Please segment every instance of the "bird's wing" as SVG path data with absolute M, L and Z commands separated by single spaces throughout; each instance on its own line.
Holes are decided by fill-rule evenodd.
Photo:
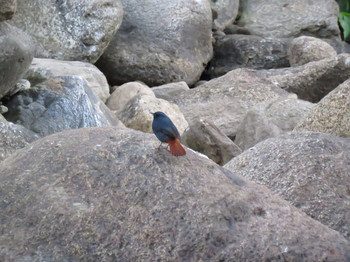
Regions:
M 162 133 L 167 136 L 171 138 L 176 138 L 180 139 L 180 135 L 177 129 L 173 123 L 168 119 L 162 119 L 162 121 L 163 123 L 156 127 L 155 126 L 155 131 L 161 132 Z

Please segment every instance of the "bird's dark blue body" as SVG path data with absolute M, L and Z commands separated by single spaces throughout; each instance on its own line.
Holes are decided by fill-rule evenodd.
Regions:
M 180 136 L 178 130 L 169 117 L 162 112 L 156 112 L 152 115 L 154 115 L 154 119 L 152 125 L 152 129 L 157 138 L 162 142 L 168 142 L 168 140 L 171 140 L 180 139 Z

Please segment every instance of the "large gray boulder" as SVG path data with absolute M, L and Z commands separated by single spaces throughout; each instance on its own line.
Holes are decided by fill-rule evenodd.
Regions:
M 257 71 L 248 69 L 236 69 L 218 78 L 214 79 L 188 91 L 180 93 L 173 98 L 172 102 L 177 104 L 189 123 L 194 122 L 199 119 L 207 119 L 211 121 L 228 136 L 232 139 L 236 134 L 237 130 L 249 109 L 260 103 L 265 103 L 270 100 L 282 97 L 288 97 L 290 94 L 278 87 L 273 83 L 257 75 Z
M 276 86 L 298 95 L 298 98 L 312 102 L 318 102 L 331 91 L 346 80 L 350 78 L 350 54 L 343 53 L 335 57 L 324 59 L 318 61 L 310 62 L 304 65 L 287 68 L 255 71 L 258 76 L 274 83 Z
M 212 57 L 212 41 L 211 36 L 212 21 L 210 1 L 166 0 L 156 0 L 152 1 L 144 0 L 122 0 L 125 16 L 121 27 L 104 53 L 96 64 L 107 77 L 111 85 L 115 85 L 137 80 L 144 82 L 149 86 L 154 86 L 172 82 L 184 81 L 189 85 L 194 84 L 199 78 L 207 63 Z
M 292 40 L 290 47 L 288 51 L 290 64 L 292 66 L 302 65 L 309 62 L 321 60 L 327 58 L 334 58 L 337 54 L 336 50 L 332 46 L 326 42 L 320 39 L 314 37 L 306 36 L 301 36 Z
M 23 77 L 30 81 L 31 85 L 35 85 L 41 82 L 48 80 L 52 78 L 64 76 L 76 76 L 81 77 L 86 80 L 89 86 L 96 96 L 100 98 L 105 103 L 109 95 L 109 86 L 106 78 L 102 72 L 98 70 L 95 66 L 91 64 L 86 62 L 72 61 L 65 61 L 50 59 L 46 59 L 34 58 L 28 70 Z
M 239 68 L 267 69 L 274 68 L 289 67 L 288 52 L 289 44 L 290 40 L 287 39 L 265 38 L 259 36 L 253 35 L 233 34 L 235 35 L 229 35 L 217 37 L 214 46 L 214 57 L 210 62 L 205 73 L 206 77 L 211 78 L 218 77 L 234 69 Z
M 40 135 L 44 136 L 67 129 L 71 129 L 95 126 L 104 126 L 121 125 L 121 123 L 99 98 L 96 97 L 90 88 L 88 82 L 81 77 L 75 76 L 62 76 L 51 78 L 27 90 L 20 92 L 15 95 L 5 104 L 10 110 L 4 115 L 9 121 L 22 125 Z
M 239 10 L 239 0 L 211 0 L 211 5 L 213 16 L 213 28 L 214 30 L 223 31 L 227 26 L 232 24 L 235 20 Z
M 240 23 L 250 30 L 253 34 L 265 37 L 292 38 L 302 35 L 307 35 L 322 38 L 334 38 L 340 41 L 340 32 L 338 24 L 338 18 L 339 8 L 335 0 L 296 0 L 292 1 L 282 0 L 246 0 L 240 2 L 241 16 Z
M 296 95 L 291 95 L 287 97 L 284 97 L 269 101 L 266 103 L 261 103 L 249 109 L 246 115 L 238 128 L 235 141 L 238 146 L 244 150 L 253 146 L 259 142 L 271 137 L 274 137 L 293 130 L 297 125 L 310 111 L 313 108 L 314 104 L 303 100 L 297 99 Z
M 189 127 L 183 134 L 181 139 L 182 143 L 196 151 L 204 154 L 215 162 L 220 165 L 224 165 L 234 157 L 240 154 L 242 151 L 237 145 L 220 130 L 212 121 L 204 119 L 199 119 L 190 123 Z
M 1 201 L 0 216 L 0 260 L 7 261 L 180 261 L 308 261 L 350 261 L 350 245 L 341 235 L 307 216 L 263 187 L 254 184 L 189 151 L 185 157 L 175 157 L 165 150 L 157 150 L 158 142 L 154 135 L 129 130 L 108 127 L 64 131 L 36 141 L 29 146 L 15 153 L 0 163 L 0 197 Z
M 286 134 L 279 137 L 266 140 L 238 156 L 224 166 L 233 173 L 243 176 L 254 182 L 265 185 L 274 192 L 278 194 L 313 218 L 319 220 L 324 224 L 340 232 L 350 241 L 350 175 L 350 140 L 326 134 L 308 132 L 310 133 L 302 133 Z
M 21 78 L 30 65 L 32 61 L 34 53 L 34 47 L 30 37 L 19 29 L 10 25 L 6 22 L 0 22 L 0 90 L 0 99 L 6 95 L 15 85 Z
M 342 84 L 335 89 L 322 99 L 307 115 L 302 121 L 300 121 L 295 129 L 297 131 L 314 131 L 318 132 L 329 133 L 337 136 L 350 138 L 350 103 L 349 99 L 350 95 L 350 80 L 348 80 Z
M 10 155 L 18 149 L 22 148 L 39 138 L 39 136 L 33 132 L 20 125 L 16 125 L 1 118 L 0 115 L 0 161 L 1 161 Z
M 0 0 L 0 22 L 2 21 L 11 19 L 15 12 L 16 12 L 17 6 L 17 0 Z
M 174 96 L 181 92 L 187 91 L 190 89 L 186 83 L 187 82 L 181 81 L 180 82 L 176 82 L 163 85 L 154 87 L 151 89 L 154 93 L 157 98 L 159 98 L 170 101 Z
M 127 127 L 145 132 L 152 133 L 152 127 L 153 117 L 152 113 L 159 111 L 164 112 L 172 121 L 177 128 L 180 135 L 188 128 L 188 123 L 185 118 L 178 106 L 167 101 L 168 100 L 160 99 L 156 98 L 152 91 L 151 95 L 141 94 L 135 96 L 128 101 L 120 111 L 116 111 L 116 115 L 123 123 Z
M 84 1 L 78 0 L 33 0 L 29 1 L 25 0 L 18 0 L 18 6 L 16 14 L 12 18 L 11 23 L 22 29 L 32 36 L 36 44 L 35 57 L 65 60 L 87 61 L 93 63 L 98 59 L 105 49 L 118 29 L 122 21 L 123 13 L 122 6 L 120 0 L 88 0 Z

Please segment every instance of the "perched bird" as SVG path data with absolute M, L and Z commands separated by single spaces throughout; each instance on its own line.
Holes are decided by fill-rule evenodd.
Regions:
M 169 117 L 162 112 L 154 112 L 156 113 L 152 113 L 154 118 L 153 121 L 152 125 L 152 129 L 157 138 L 163 143 L 168 143 L 168 144 L 170 148 L 170 153 L 175 156 L 181 156 L 186 154 L 186 152 L 179 140 L 180 139 L 180 135 L 176 127 L 173 123 Z

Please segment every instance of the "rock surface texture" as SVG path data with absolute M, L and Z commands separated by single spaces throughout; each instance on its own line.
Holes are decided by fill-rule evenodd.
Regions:
M 24 76 L 24 77 L 30 81 L 32 86 L 44 81 L 48 80 L 52 78 L 64 76 L 76 76 L 81 77 L 86 80 L 89 86 L 96 96 L 100 98 L 105 103 L 109 95 L 109 86 L 106 78 L 101 71 L 98 70 L 95 66 L 91 64 L 86 62 L 72 61 L 65 61 L 50 59 L 44 59 L 34 58 L 30 67 Z
M 213 28 L 214 30 L 223 31 L 226 27 L 234 22 L 238 13 L 239 9 L 239 0 L 211 0 L 211 4 L 213 16 Z
M 62 0 L 58 1 L 54 0 L 18 0 L 18 7 L 16 13 L 11 21 L 12 24 L 22 29 L 32 36 L 36 45 L 36 50 L 35 57 L 46 58 L 53 58 L 63 60 L 72 60 L 94 62 L 98 59 L 105 49 L 118 29 L 122 22 L 123 14 L 123 9 L 120 0 Z
M 40 135 L 44 136 L 67 129 L 71 129 L 94 126 L 103 126 L 120 125 L 120 122 L 98 97 L 95 96 L 89 87 L 88 83 L 82 77 L 74 76 L 63 76 L 61 77 L 51 78 L 26 91 L 17 94 L 13 97 L 5 105 L 10 109 L 4 116 L 10 121 L 22 125 Z
M 241 68 L 267 69 L 274 68 L 289 67 L 288 54 L 288 49 L 290 40 L 286 39 L 265 38 L 254 35 L 249 35 L 236 34 L 230 35 L 216 37 L 216 40 L 213 47 L 214 49 L 214 55 L 207 68 L 205 74 L 206 77 L 210 79 L 221 76 L 234 69 Z
M 1 201 L 0 218 L 0 260 L 21 261 L 111 261 L 115 260 L 132 261 L 259 261 L 284 260 L 291 261 L 346 261 L 350 259 L 350 244 L 339 234 L 307 216 L 263 187 L 249 182 L 218 166 L 211 161 L 190 152 L 184 157 L 173 157 L 168 151 L 156 149 L 158 142 L 154 136 L 126 129 L 110 128 L 91 128 L 61 132 L 33 142 L 31 146 L 18 151 L 0 163 L 0 197 Z
M 111 85 L 121 84 L 132 81 L 139 80 L 150 86 L 154 86 L 172 82 L 183 81 L 192 86 L 199 78 L 212 54 L 212 44 L 211 33 L 212 23 L 210 2 L 202 0 L 191 1 L 185 0 L 156 0 L 152 1 L 144 0 L 122 0 L 125 15 L 121 27 L 104 53 L 97 63 L 98 67 L 105 73 Z
M 327 58 L 332 58 L 336 57 L 337 53 L 335 49 L 331 45 L 326 42 L 314 37 L 305 36 L 301 36 L 292 40 L 290 45 L 289 54 L 289 60 L 291 66 L 302 65 L 312 61 L 316 61 L 321 60 Z
M 0 161 L 1 161 L 10 155 L 16 150 L 24 147 L 35 140 L 39 138 L 39 136 L 33 132 L 27 129 L 20 125 L 16 125 L 12 123 L 8 122 L 0 117 Z
M 350 103 L 349 99 L 350 95 L 350 80 L 348 80 L 342 84 L 335 89 L 326 96 L 309 112 L 305 119 L 300 122 L 295 129 L 297 131 L 314 131 L 318 132 L 329 133 L 337 136 L 350 138 Z
M 239 22 L 252 32 L 252 34 L 267 37 L 278 37 L 282 38 L 291 37 L 296 37 L 302 35 L 309 35 L 320 38 L 340 38 L 340 31 L 338 25 L 338 16 L 339 8 L 335 0 L 311 0 L 307 1 L 301 0 L 290 1 L 286 0 L 246 0 L 241 2 L 242 17 Z
M 6 20 L 11 19 L 15 12 L 16 12 L 17 6 L 17 0 L 0 0 L 0 22 Z
M 241 154 L 224 166 L 234 174 L 238 174 L 258 183 L 265 185 L 274 192 L 278 194 L 295 206 L 299 208 L 311 217 L 340 232 L 350 241 L 350 140 L 333 136 L 328 134 L 307 132 L 309 133 L 302 133 L 288 134 L 266 140 Z
M 34 53 L 34 48 L 32 44 L 31 39 L 27 34 L 17 28 L 12 26 L 6 22 L 0 22 L 0 99 L 6 95 L 15 85 L 21 78 L 30 65 L 32 61 Z

